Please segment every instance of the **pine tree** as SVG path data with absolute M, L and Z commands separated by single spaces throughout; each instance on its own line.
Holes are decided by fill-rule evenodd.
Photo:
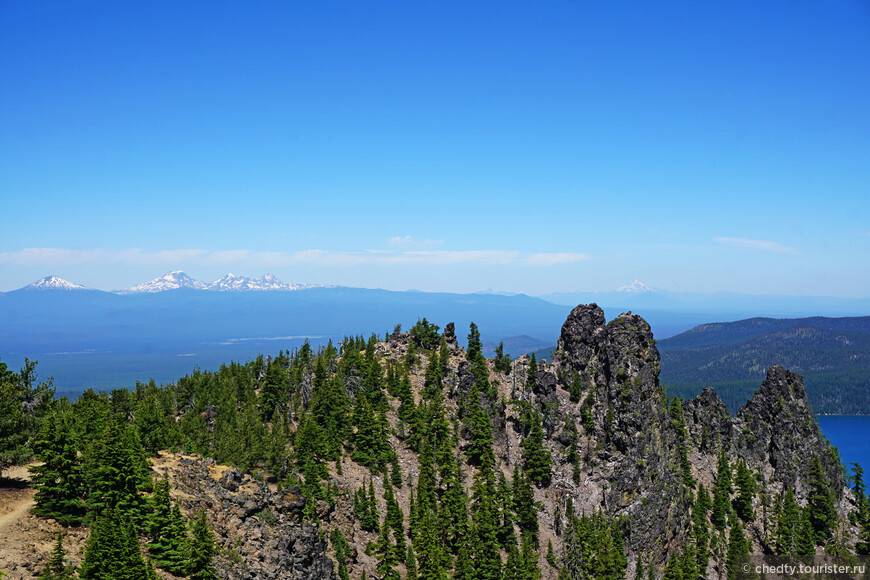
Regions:
M 521 444 L 524 469 L 530 480 L 539 486 L 546 486 L 550 483 L 552 460 L 551 455 L 544 443 L 544 434 L 540 414 L 534 409 L 532 416 L 532 423 L 529 435 Z
M 87 477 L 90 490 L 88 504 L 90 511 L 118 510 L 124 520 L 133 524 L 137 530 L 143 522 L 147 509 L 147 501 L 140 491 L 144 478 L 150 483 L 144 454 L 132 427 L 128 427 L 116 420 L 108 422 L 101 435 L 89 451 L 86 463 L 88 468 Z
M 67 566 L 65 561 L 66 555 L 66 551 L 63 546 L 63 533 L 58 532 L 54 546 L 49 556 L 49 560 L 43 573 L 40 575 L 38 580 L 72 580 L 76 577 L 72 566 Z
M 717 476 L 714 491 L 711 519 L 714 526 L 720 531 L 724 531 L 727 521 L 728 516 L 731 511 L 730 503 L 731 483 L 731 468 L 724 450 L 720 450 L 717 468 Z
M 816 544 L 824 544 L 831 536 L 836 523 L 836 513 L 834 505 L 834 495 L 828 478 L 818 457 L 816 455 L 811 462 L 808 479 L 809 491 L 807 506 Z
M 504 580 L 525 580 L 525 572 L 522 557 L 516 545 L 511 545 L 508 550 L 508 555 L 504 567 L 502 579 Z
M 569 399 L 571 403 L 577 403 L 581 400 L 583 389 L 583 384 L 581 376 L 579 372 L 575 370 L 573 372 L 569 386 Z
M 801 511 L 795 538 L 795 552 L 800 556 L 810 556 L 815 554 L 815 533 L 813 527 L 809 506 L 805 506 Z
M 853 490 L 858 508 L 856 514 L 856 522 L 858 529 L 858 535 L 855 547 L 855 550 L 858 555 L 870 555 L 870 500 L 866 493 L 866 487 L 863 480 L 863 469 L 858 463 L 852 463 L 854 475 L 853 478 L 854 483 Z
M 692 507 L 692 535 L 695 545 L 695 553 L 699 569 L 706 569 L 706 565 L 709 558 L 709 536 L 710 532 L 707 520 L 707 515 L 711 505 L 711 501 L 707 492 L 703 484 L 699 484 L 696 501 Z
M 187 574 L 191 580 L 217 580 L 216 571 L 212 564 L 215 551 L 214 534 L 208 523 L 205 512 L 201 510 L 191 526 L 191 536 L 189 552 L 189 563 Z
M 743 522 L 748 522 L 754 519 L 754 512 L 752 502 L 756 489 L 756 483 L 752 473 L 748 468 L 742 457 L 737 464 L 735 481 L 738 492 L 736 497 L 733 502 L 734 510 Z
M 691 465 L 688 458 L 688 433 L 686 427 L 682 405 L 682 400 L 678 397 L 673 397 L 669 410 L 669 414 L 671 418 L 671 424 L 677 433 L 678 437 L 678 449 L 681 472 L 684 484 L 688 487 L 692 488 L 695 484 L 695 480 L 691 474 Z
M 560 571 L 560 578 L 564 577 L 576 579 L 585 578 L 594 578 L 604 580 L 624 579 L 627 562 L 624 552 L 622 535 L 617 524 L 607 519 L 600 512 L 590 516 L 584 515 L 578 518 L 573 511 L 573 504 L 569 501 L 565 508 L 567 524 L 564 537 L 563 560 L 563 567 Z
M 84 580 L 141 580 L 148 577 L 148 568 L 140 552 L 137 535 L 131 525 L 124 517 L 122 512 L 115 509 L 105 511 L 95 519 L 90 528 L 91 532 L 86 545 L 80 576 Z
M 31 511 L 37 516 L 56 519 L 63 526 L 80 526 L 86 514 L 86 505 L 83 499 L 85 492 L 83 470 L 76 446 L 69 429 L 60 416 L 55 415 L 47 421 L 34 443 L 35 456 L 43 464 L 29 467 L 31 478 L 37 490 L 34 498 L 36 505 Z
M 373 481 L 370 479 L 368 490 L 364 485 L 355 492 L 354 507 L 355 517 L 360 521 L 360 525 L 363 530 L 376 532 L 380 531 L 378 523 L 380 518 L 374 493 Z
M 537 361 L 535 353 L 531 353 L 530 360 L 527 369 L 525 382 L 523 387 L 528 391 L 533 391 L 535 387 L 536 383 L 537 366 Z
M 474 322 L 470 323 L 468 338 L 468 347 L 466 351 L 466 359 L 469 361 L 471 370 L 475 378 L 475 385 L 479 393 L 489 396 L 494 396 L 488 377 L 489 373 L 487 368 L 486 361 L 482 349 L 482 344 L 479 331 L 477 326 Z
M 729 536 L 726 565 L 729 580 L 733 579 L 738 577 L 738 573 L 748 557 L 750 549 L 750 545 L 738 520 L 733 520 L 729 532 Z
M 350 414 L 351 403 L 339 376 L 335 374 L 330 378 L 315 382 L 312 394 L 310 410 L 313 417 L 322 430 L 323 435 L 323 456 L 326 461 L 335 461 L 341 455 L 343 442 L 350 427 L 348 419 Z M 322 356 L 318 356 L 316 363 L 316 369 L 320 369 L 325 363 Z
M 522 580 L 540 580 L 542 576 L 541 571 L 538 566 L 539 555 L 537 535 L 527 534 L 523 534 L 521 541 L 521 560 Z
M 393 486 L 397 488 L 401 488 L 403 484 L 402 473 L 398 461 L 398 456 L 394 453 L 390 465 L 390 481 Z
M 474 571 L 474 577 L 479 580 L 499 580 L 501 573 L 501 558 L 499 553 L 498 528 L 498 515 L 496 505 L 496 490 L 495 477 L 492 466 L 485 465 L 476 473 L 472 487 L 472 548 Z
M 48 410 L 54 391 L 51 380 L 37 384 L 36 362 L 25 358 L 25 363 L 18 373 L 8 371 L 5 363 L 0 362 L 0 476 L 4 469 L 12 465 L 20 465 L 25 463 L 32 457 L 31 438 L 39 430 L 40 424 Z
M 467 414 L 463 420 L 469 431 L 469 441 L 466 449 L 466 453 L 471 463 L 482 467 L 494 465 L 495 461 L 493 450 L 492 428 L 489 415 L 481 404 L 478 387 L 476 383 L 471 388 L 467 398 Z
M 802 521 L 800 508 L 797 503 L 791 488 L 787 488 L 777 501 L 776 512 L 776 526 L 774 540 L 774 546 L 777 555 L 790 555 L 796 552 L 798 535 Z
M 404 516 L 387 478 L 384 478 L 384 498 L 386 506 L 386 511 L 384 519 L 385 524 L 392 530 L 395 541 L 395 550 L 396 560 L 403 560 L 406 546 L 404 536 Z
M 499 345 L 496 347 L 495 352 L 494 366 L 495 370 L 507 374 L 511 373 L 511 359 L 509 354 L 505 354 L 503 341 L 500 341 Z
M 684 580 L 679 555 L 675 553 L 668 558 L 663 575 L 662 580 Z
M 375 552 L 378 556 L 376 569 L 382 580 L 401 580 L 395 567 L 398 562 L 398 558 L 396 554 L 396 548 L 391 541 L 391 527 L 387 517 L 385 516 L 375 547 Z
M 187 539 L 185 521 L 177 505 L 173 505 L 169 493 L 170 489 L 169 478 L 165 475 L 154 486 L 154 493 L 151 499 L 152 509 L 148 524 L 148 533 L 150 541 L 147 545 L 149 551 L 157 566 L 175 575 L 181 575 L 185 572 L 186 562 L 185 546 Z
M 405 557 L 406 567 L 406 576 L 405 580 L 418 580 L 418 576 L 417 563 L 415 555 L 412 546 L 408 545 L 407 549 L 407 553 Z
M 439 453 L 439 462 L 441 497 L 438 506 L 438 514 L 439 524 L 442 530 L 444 545 L 455 553 L 459 544 L 466 540 L 468 528 L 468 518 L 465 492 L 462 486 L 462 474 L 459 463 L 454 451 L 453 439 L 446 439 Z
M 459 546 L 458 552 L 451 580 L 475 580 L 474 572 L 469 550 L 467 539 L 463 539 Z
M 547 552 L 545 558 L 550 566 L 555 567 L 557 562 L 556 556 L 553 548 L 552 541 L 548 538 Z
M 349 573 L 347 567 L 347 561 L 351 553 L 349 543 L 339 528 L 334 528 L 330 535 L 330 540 L 334 548 L 337 565 L 337 574 L 340 580 L 349 580 Z
M 498 469 L 496 479 L 495 504 L 495 508 L 497 515 L 498 539 L 500 546 L 506 550 L 513 546 L 517 545 L 517 539 L 514 527 L 517 518 L 514 508 L 514 503 L 512 487 L 502 472 Z
M 414 550 L 417 556 L 418 564 L 418 576 L 420 580 L 447 580 L 446 570 L 448 557 L 444 552 L 440 540 L 440 532 L 434 512 L 424 505 L 420 518 L 420 528 L 414 540 Z
M 523 535 L 531 535 L 537 543 L 538 535 L 538 511 L 539 507 L 534 500 L 534 492 L 532 482 L 522 469 L 516 469 L 514 473 L 512 494 L 513 504 L 516 515 L 516 521 Z

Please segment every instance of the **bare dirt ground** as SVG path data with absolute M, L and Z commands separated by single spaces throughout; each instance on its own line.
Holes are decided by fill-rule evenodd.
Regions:
M 26 465 L 5 470 L 0 481 L 0 572 L 7 574 L 10 580 L 29 580 L 37 578 L 43 570 L 57 533 L 63 529 L 54 521 L 37 518 L 29 513 L 34 504 L 33 498 L 35 491 L 30 485 L 29 475 Z M 69 553 L 70 560 L 78 564 L 86 534 L 85 529 L 69 529 L 65 531 L 64 544 Z

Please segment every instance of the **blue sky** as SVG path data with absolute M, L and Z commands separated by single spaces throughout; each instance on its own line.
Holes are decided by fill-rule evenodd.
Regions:
M 870 9 L 865 1 L 595 3 L 574 1 L 524 2 L 17 2 L 0 0 L 0 188 L 4 217 L 0 235 L 0 291 L 11 290 L 50 273 L 102 290 L 127 287 L 177 268 L 208 282 L 227 272 L 255 276 L 271 271 L 284 281 L 462 292 L 489 289 L 530 293 L 609 290 L 638 279 L 653 287 L 679 291 L 868 296 L 870 291 Z

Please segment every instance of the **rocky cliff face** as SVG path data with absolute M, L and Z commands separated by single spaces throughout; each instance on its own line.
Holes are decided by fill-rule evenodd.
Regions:
M 609 323 L 605 323 L 603 312 L 596 304 L 575 307 L 564 324 L 554 358 L 558 375 L 571 382 L 579 379 L 583 387 L 583 396 L 578 406 L 591 405 L 595 429 L 584 438 L 587 450 L 581 486 L 570 490 L 576 505 L 586 512 L 602 507 L 609 515 L 629 517 L 631 524 L 626 540 L 630 550 L 648 561 L 659 561 L 674 546 L 684 544 L 687 527 L 689 498 L 680 485 L 680 476 L 676 467 L 677 453 L 676 433 L 671 430 L 658 379 L 660 360 L 649 325 L 640 317 L 631 313 L 621 315 Z M 601 502 L 588 501 L 600 495 Z M 578 413 L 569 407 L 565 413 Z M 586 493 L 592 487 L 596 493 Z
M 164 454 L 155 461 L 154 470 L 159 474 L 168 473 L 173 486 L 175 498 L 189 515 L 204 509 L 219 541 L 216 565 L 220 578 L 231 580 L 329 580 L 334 578 L 333 563 L 325 554 L 326 546 L 314 524 L 301 522 L 305 500 L 297 488 L 275 493 L 260 482 L 229 467 L 216 465 L 211 459 Z
M 552 483 L 534 491 L 539 510 L 541 553 L 550 540 L 559 554 L 565 525 L 562 515 L 570 497 L 577 514 L 601 511 L 612 517 L 625 517 L 625 541 L 631 578 L 638 560 L 661 568 L 668 557 L 689 543 L 691 490 L 684 484 L 679 452 L 682 446 L 687 452 L 692 477 L 710 490 L 715 480 L 716 458 L 722 448 L 732 462 L 741 457 L 776 494 L 785 486 L 794 486 L 799 501 L 806 501 L 806 479 L 812 457 L 819 456 L 840 498 L 845 487 L 839 468 L 816 424 L 799 376 L 780 367 L 772 367 L 755 396 L 733 418 L 712 388 L 682 405 L 684 428 L 676 425 L 659 381 L 660 359 L 649 325 L 639 316 L 626 312 L 608 323 L 597 304 L 577 306 L 564 323 L 552 363 L 543 362 L 529 370 L 530 357 L 519 357 L 508 374 L 490 368 L 490 380 L 499 395 L 486 401 L 486 409 L 491 415 L 498 468 L 509 478 L 521 460 L 522 429 L 508 427 L 517 424 L 518 411 L 503 401 L 524 400 L 540 411 L 553 460 Z M 157 467 L 170 473 L 181 504 L 189 512 L 206 508 L 221 540 L 220 577 L 234 579 L 333 579 L 333 567 L 316 526 L 302 522 L 303 498 L 293 490 L 279 493 L 234 470 L 199 459 L 181 457 Z M 340 528 L 352 545 L 351 578 L 359 578 L 364 569 L 372 577 L 375 559 L 366 553 L 366 545 L 376 540 L 374 533 L 362 531 L 352 512 L 353 491 L 371 482 L 379 499 L 384 493 L 382 478 L 344 458 L 342 473 L 330 466 L 330 481 L 342 492 L 336 506 L 320 513 L 322 529 Z M 472 388 L 475 379 L 450 323 L 444 333 L 450 355 L 444 380 L 445 408 L 454 417 L 463 393 Z M 389 436 L 405 478 L 411 483 L 419 477 L 419 457 L 394 433 Z M 410 340 L 408 333 L 397 332 L 376 347 L 380 360 L 405 361 Z M 419 401 L 427 355 L 421 352 L 410 379 Z M 411 486 L 395 490 L 403 513 L 409 514 Z M 761 549 L 760 528 L 747 530 L 755 550 Z M 540 559 L 544 578 L 555 579 L 557 570 Z M 392 401 L 388 419 L 394 429 L 399 423 L 394 412 L 399 403 Z M 473 466 L 463 466 L 466 486 L 473 480 Z M 573 445 L 577 460 L 574 466 L 568 458 Z
M 734 453 L 752 462 L 769 468 L 771 479 L 781 484 L 797 488 L 799 496 L 805 496 L 807 491 L 805 486 L 808 469 L 814 456 L 819 457 L 830 480 L 841 484 L 834 487 L 838 496 L 842 496 L 843 482 L 838 459 L 830 452 L 813 414 L 802 381 L 802 377 L 779 366 L 773 366 L 768 369 L 765 380 L 755 394 L 739 411 L 733 426 L 731 445 Z
M 574 407 L 563 404 L 562 413 L 578 415 L 585 404 L 593 408 L 594 428 L 580 443 L 587 449 L 581 486 L 565 486 L 580 510 L 603 508 L 609 515 L 630 517 L 631 525 L 626 547 L 647 562 L 663 562 L 666 556 L 685 543 L 689 522 L 689 491 L 680 483 L 679 456 L 680 435 L 669 416 L 663 390 L 659 384 L 660 359 L 648 324 L 636 314 L 623 314 L 607 324 L 600 308 L 595 304 L 577 306 L 565 321 L 554 357 L 556 373 L 561 379 L 559 387 L 567 390 L 578 378 L 583 386 L 582 401 Z M 775 493 L 787 486 L 794 487 L 800 502 L 806 499 L 806 483 L 812 457 L 819 456 L 839 499 L 843 497 L 845 486 L 838 462 L 822 435 L 809 405 L 800 376 L 775 365 L 769 369 L 766 380 L 735 417 L 731 417 L 719 396 L 710 387 L 683 405 L 689 459 L 693 477 L 709 488 L 715 480 L 716 456 L 722 447 L 732 462 L 742 457 Z

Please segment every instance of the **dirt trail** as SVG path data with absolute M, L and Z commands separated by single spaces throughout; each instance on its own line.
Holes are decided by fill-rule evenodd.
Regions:
M 29 486 L 29 474 L 26 465 L 5 470 L 3 474 L 5 480 L 0 480 L 0 537 L 7 536 L 8 528 L 13 525 L 35 505 L 33 498 L 36 490 Z
M 34 580 L 44 568 L 46 560 L 56 534 L 61 528 L 52 520 L 42 520 L 30 514 L 30 510 L 35 504 L 34 499 L 35 489 L 30 486 L 29 473 L 26 466 L 4 470 L 0 486 L 0 570 L 9 576 L 9 580 Z M 69 548 L 79 549 L 84 534 L 74 530 L 68 537 Z

